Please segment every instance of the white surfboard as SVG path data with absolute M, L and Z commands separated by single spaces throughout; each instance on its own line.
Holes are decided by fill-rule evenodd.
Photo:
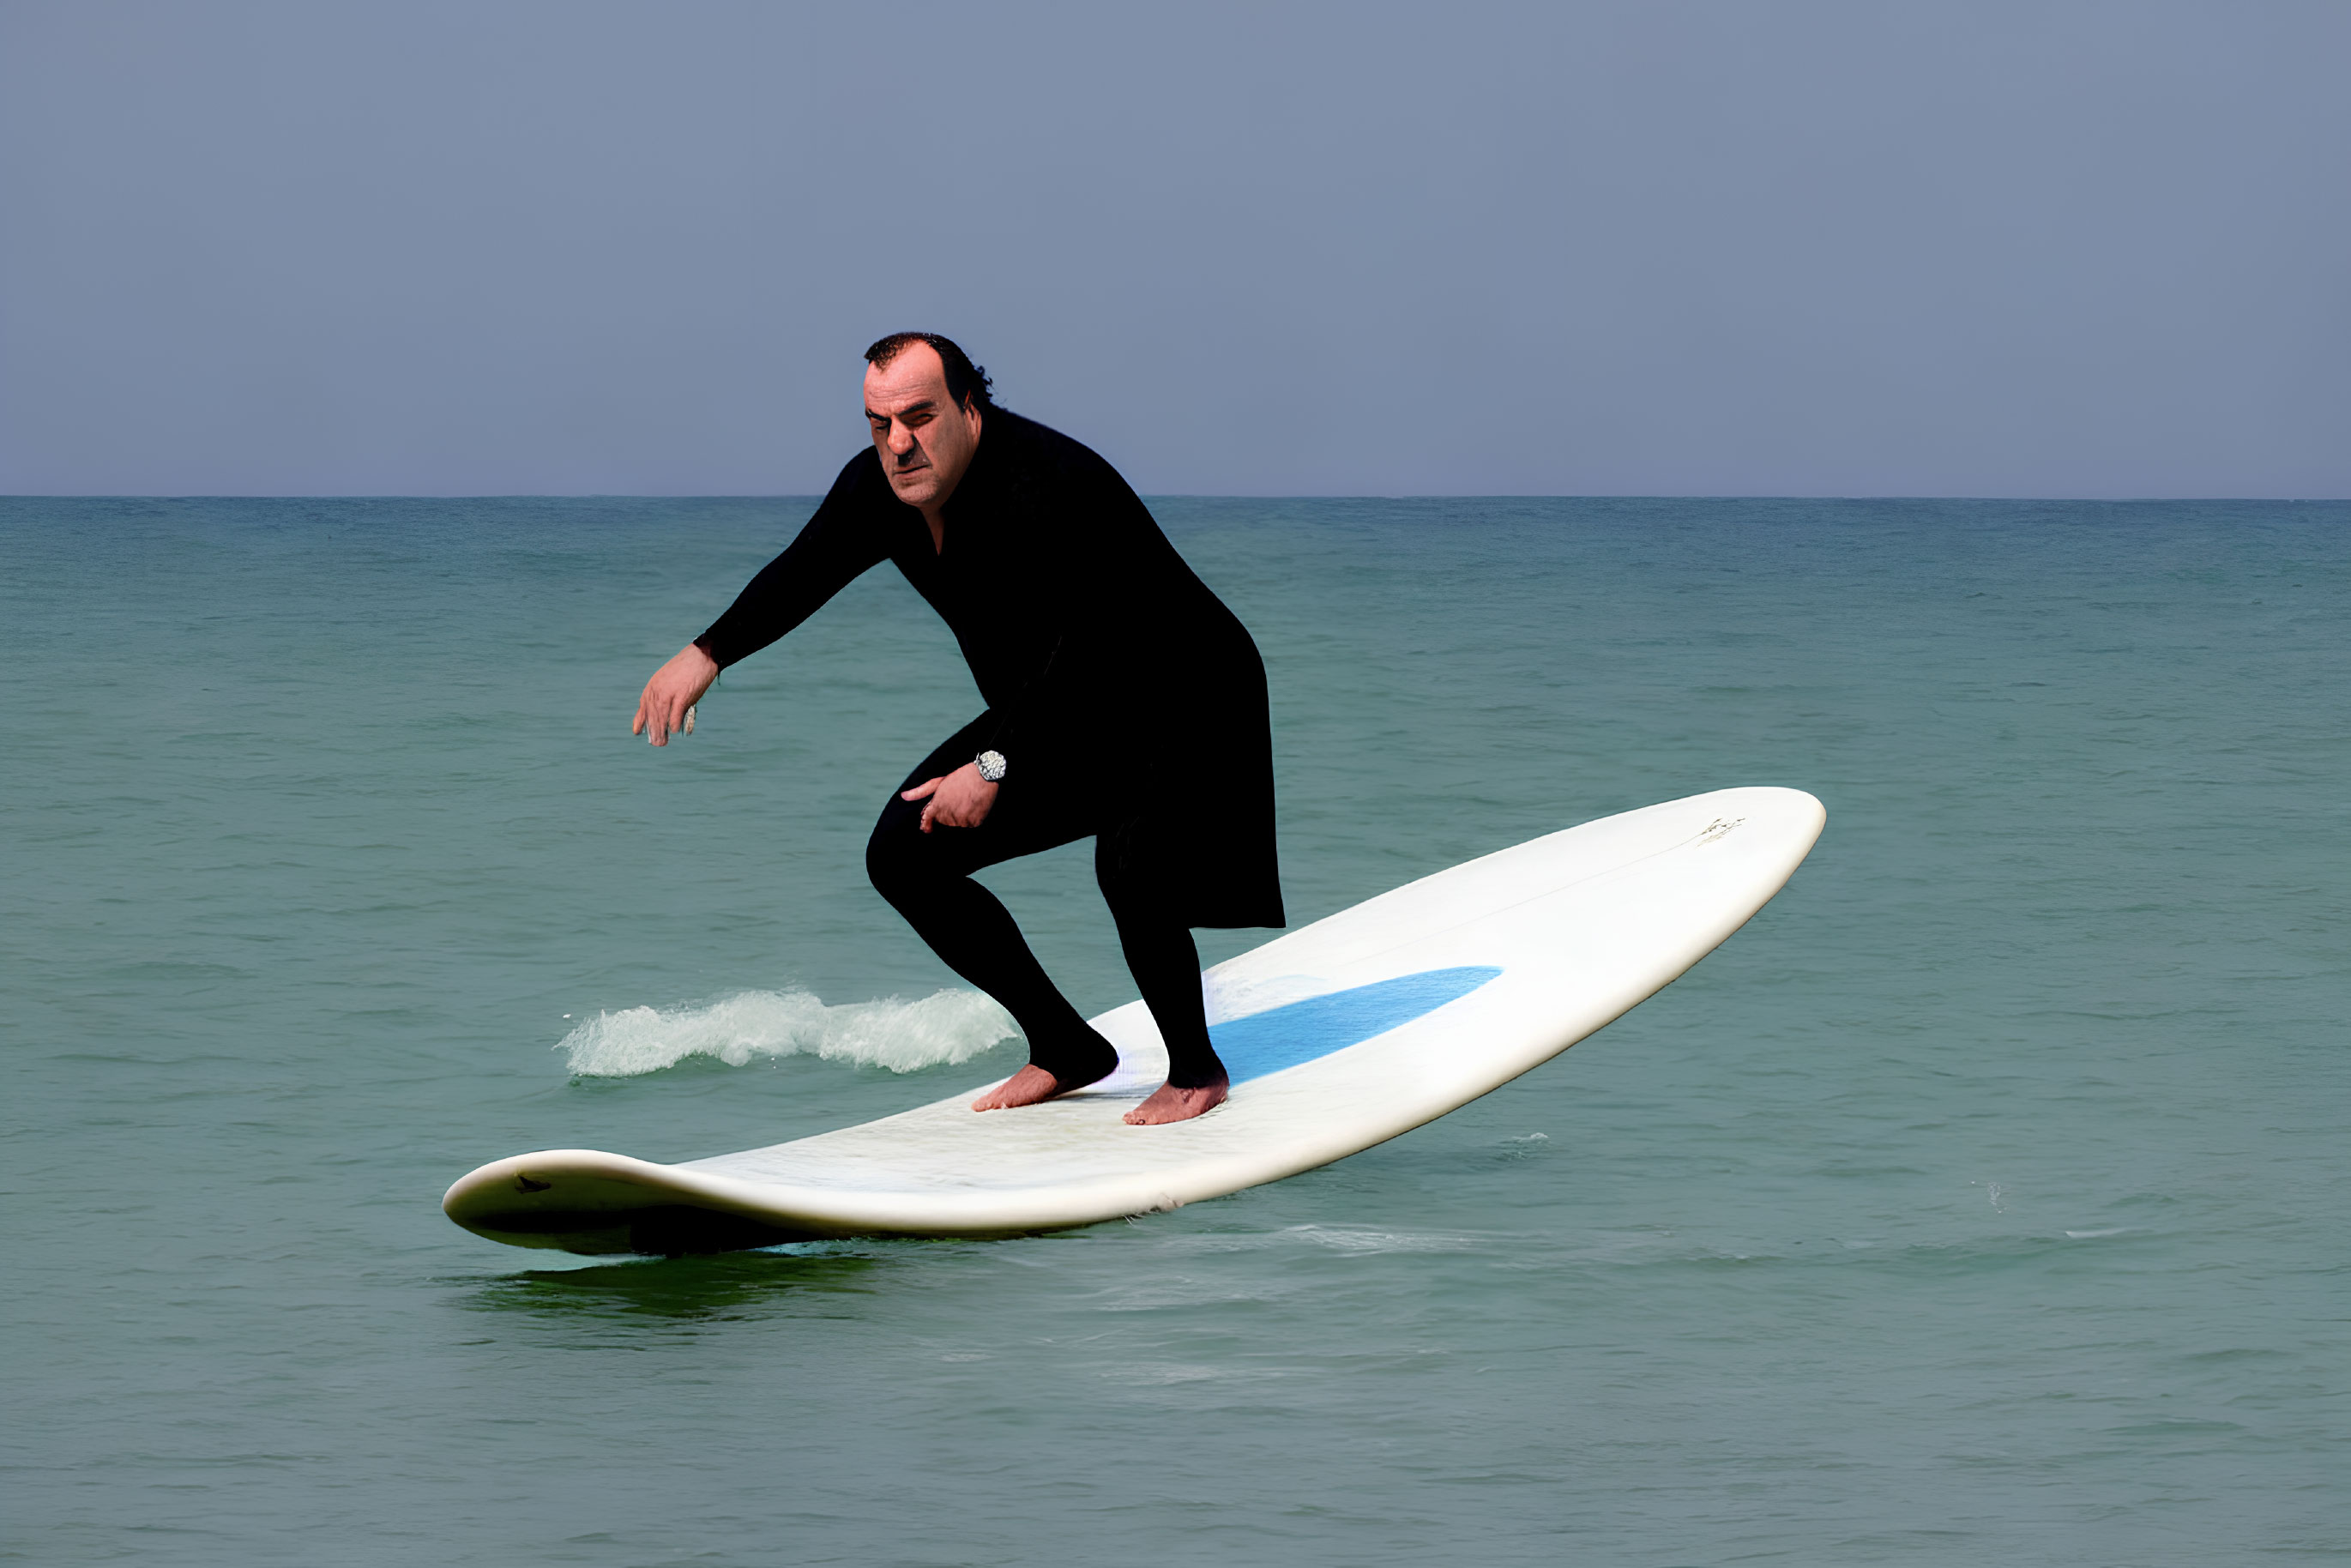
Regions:
M 462 1227 L 499 1242 L 590 1254 L 697 1252 L 845 1236 L 990 1237 L 1045 1231 L 1167 1209 L 1310 1170 L 1390 1139 L 1498 1088 L 1610 1022 L 1684 973 L 1773 897 L 1813 845 L 1826 817 L 1817 799 L 1789 788 L 1740 788 L 1703 794 L 1586 823 L 1442 871 L 1281 936 L 1207 972 L 1213 1039 L 1234 1082 L 1229 1101 L 1202 1118 L 1164 1126 L 1129 1127 L 1122 1115 L 1165 1078 L 1165 1048 L 1139 1000 L 1092 1020 L 1122 1054 L 1113 1077 L 1057 1102 L 979 1114 L 967 1108 L 986 1085 L 889 1118 L 772 1146 L 668 1166 L 587 1149 L 549 1150 L 497 1160 L 463 1177 L 444 1196 L 444 1210 Z

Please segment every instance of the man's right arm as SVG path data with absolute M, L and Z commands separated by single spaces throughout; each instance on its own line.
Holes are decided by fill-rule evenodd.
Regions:
M 855 578 L 887 554 L 884 532 L 866 504 L 869 481 L 887 488 L 869 447 L 845 467 L 826 497 L 792 543 L 753 579 L 716 622 L 658 670 L 643 693 L 632 729 L 658 747 L 684 727 L 685 714 L 716 678 L 720 671 L 784 636 Z

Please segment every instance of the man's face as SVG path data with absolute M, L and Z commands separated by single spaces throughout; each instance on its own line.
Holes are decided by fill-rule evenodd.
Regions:
M 902 350 L 886 366 L 869 366 L 864 380 L 865 407 L 877 452 L 897 498 L 917 508 L 934 508 L 946 503 L 969 465 L 979 441 L 982 420 L 977 408 L 956 406 L 949 401 L 941 358 L 927 343 L 916 342 Z

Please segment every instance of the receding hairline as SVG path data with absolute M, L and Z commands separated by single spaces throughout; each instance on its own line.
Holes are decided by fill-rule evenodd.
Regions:
M 938 361 L 949 401 L 956 405 L 987 409 L 995 407 L 991 395 L 991 380 L 984 367 L 975 364 L 958 344 L 942 335 L 925 331 L 906 331 L 889 334 L 869 346 L 863 356 L 872 367 L 886 370 L 909 347 L 919 342 L 931 350 Z
M 930 352 L 943 375 L 945 371 L 945 358 L 926 340 L 918 335 L 905 334 L 897 339 L 884 340 L 868 358 L 869 369 L 874 371 L 886 371 L 910 350 L 918 349 Z

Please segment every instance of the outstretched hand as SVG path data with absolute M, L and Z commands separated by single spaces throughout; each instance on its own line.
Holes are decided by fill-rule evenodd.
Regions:
M 652 746 L 665 746 L 670 734 L 686 732 L 689 711 L 706 691 L 720 672 L 716 662 L 699 646 L 690 644 L 661 667 L 644 687 L 632 726 L 632 734 L 644 734 Z
M 992 809 L 1000 786 L 981 778 L 977 763 L 967 763 L 946 776 L 933 779 L 903 792 L 902 798 L 909 801 L 927 800 L 919 822 L 920 831 L 928 834 L 935 824 L 954 828 L 970 828 L 979 826 Z

